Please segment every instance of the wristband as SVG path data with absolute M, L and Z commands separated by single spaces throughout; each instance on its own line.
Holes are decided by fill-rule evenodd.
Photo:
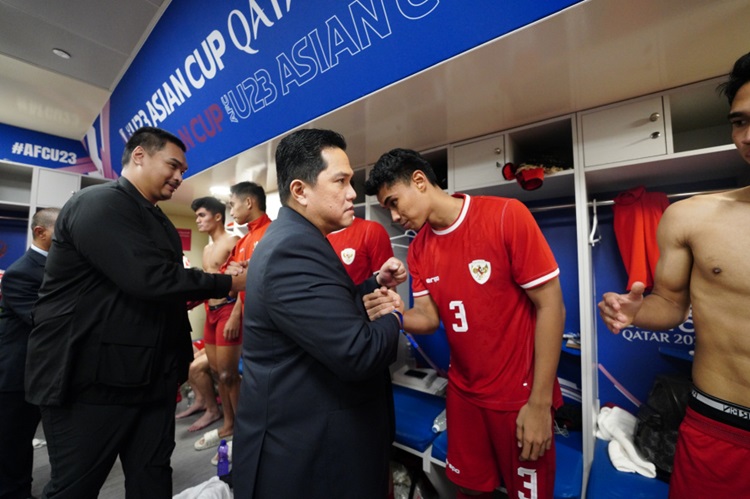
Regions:
M 402 313 L 397 310 L 395 310 L 391 313 L 396 315 L 399 321 L 400 327 L 399 333 L 404 333 L 404 324 L 403 317 Z

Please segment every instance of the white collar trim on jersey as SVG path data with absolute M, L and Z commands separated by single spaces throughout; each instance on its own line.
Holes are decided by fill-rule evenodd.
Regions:
M 460 212 L 459 216 L 455 222 L 445 229 L 441 230 L 437 230 L 432 228 L 433 233 L 437 235 L 445 235 L 450 233 L 457 229 L 461 224 L 467 215 L 470 203 L 470 196 L 467 194 L 463 195 L 464 201 L 461 212 Z

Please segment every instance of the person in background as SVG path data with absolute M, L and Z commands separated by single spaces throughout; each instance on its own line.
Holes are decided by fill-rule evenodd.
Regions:
M 389 236 L 383 226 L 376 222 L 355 217 L 351 225 L 327 235 L 329 241 L 342 262 L 351 278 L 356 285 L 360 284 L 370 277 L 381 268 L 382 264 L 394 255 Z
M 0 499 L 25 499 L 31 497 L 33 458 L 32 441 L 41 418 L 39 408 L 25 401 L 24 378 L 28 337 L 32 329 L 32 308 L 38 297 L 44 274 L 44 268 L 54 232 L 54 225 L 60 211 L 56 208 L 45 208 L 36 212 L 31 221 L 32 239 L 31 248 L 7 269 L 0 284 L 1 289 L 0 308 L 0 429 L 0 481 Z
M 244 324 L 242 393 L 236 421 L 232 477 L 236 497 L 260 499 L 282 497 L 383 499 L 388 493 L 389 452 L 394 435 L 392 397 L 388 367 L 396 358 L 401 322 L 393 307 L 370 322 L 360 296 L 380 286 L 394 287 L 406 279 L 404 266 L 393 258 L 384 263 L 378 274 L 356 288 L 325 236 L 353 223 L 355 193 L 350 183 L 353 173 L 345 150 L 347 142 L 337 132 L 305 128 L 282 138 L 275 155 L 281 208 L 249 262 Z
M 202 261 L 203 270 L 207 272 L 219 272 L 239 238 L 225 231 L 225 216 L 226 208 L 222 201 L 210 196 L 193 200 L 191 207 L 195 214 L 198 231 L 209 235 L 209 243 L 203 248 Z M 189 382 L 196 396 L 193 404 L 184 411 L 176 415 L 177 420 L 201 411 L 205 411 L 201 417 L 188 427 L 188 431 L 197 431 L 220 419 L 221 415 L 216 399 L 214 383 L 205 347 L 194 353 L 194 359 L 191 363 L 189 371 Z M 230 296 L 205 301 L 206 317 L 204 329 L 204 337 L 215 338 L 217 333 L 223 334 L 224 328 L 235 299 Z
M 126 479 L 125 496 L 145 498 L 172 498 L 171 454 L 175 445 L 175 388 L 185 381 L 192 356 L 187 301 L 221 297 L 244 288 L 245 273 L 234 275 L 212 274 L 184 267 L 179 233 L 156 203 L 169 199 L 180 185 L 187 166 L 184 144 L 176 136 L 155 127 L 138 128 L 126 143 L 122 160 L 122 175 L 117 181 L 87 188 L 75 193 L 60 211 L 45 269 L 44 279 L 34 311 L 34 327 L 29 338 L 25 385 L 27 401 L 40 407 L 51 467 L 51 478 L 44 490 L 44 498 L 95 498 L 118 456 Z
M 458 497 L 487 496 L 503 482 L 510 497 L 553 498 L 555 473 L 553 414 L 563 403 L 556 372 L 560 354 L 565 314 L 557 263 L 530 211 L 516 199 L 449 194 L 442 190 L 429 163 L 414 150 L 395 149 L 379 157 L 365 184 L 367 195 L 373 195 L 403 229 L 419 231 L 408 250 L 407 264 L 411 275 L 414 306 L 404 314 L 404 330 L 417 334 L 432 334 L 443 320 L 451 353 L 446 402 L 448 433 L 447 477 L 459 487 Z M 380 307 L 391 308 L 391 292 L 377 292 L 366 297 L 368 311 L 377 314 Z
M 208 358 L 211 368 L 218 376 L 218 387 L 222 402 L 224 420 L 222 428 L 205 433 L 195 444 L 196 450 L 215 449 L 223 438 L 228 441 L 233 437 L 234 425 L 240 390 L 239 362 L 242 345 L 242 315 L 245 293 L 241 290 L 231 308 L 226 306 L 224 327 L 204 336 Z M 235 244 L 226 260 L 219 269 L 222 272 L 235 268 L 245 268 L 255 248 L 272 222 L 266 214 L 266 198 L 264 188 L 255 183 L 246 181 L 231 186 L 228 204 L 231 215 L 237 225 L 247 225 L 247 233 Z
M 705 497 L 738 497 L 747 495 L 750 485 L 747 463 L 750 459 L 750 339 L 746 331 L 750 318 L 750 265 L 746 259 L 747 248 L 750 243 L 750 186 L 726 192 L 697 196 L 674 203 L 667 208 L 658 226 L 657 239 L 660 252 L 652 292 L 644 297 L 644 282 L 634 283 L 629 293 L 621 294 L 606 292 L 598 306 L 605 325 L 616 334 L 631 324 L 644 329 L 659 331 L 676 327 L 687 319 L 691 306 L 696 339 L 692 375 L 694 386 L 685 417 L 679 430 L 669 495 L 673 499 Z M 730 105 L 729 119 L 733 142 L 744 160 L 750 164 L 750 52 L 737 60 L 727 80 L 721 88 Z

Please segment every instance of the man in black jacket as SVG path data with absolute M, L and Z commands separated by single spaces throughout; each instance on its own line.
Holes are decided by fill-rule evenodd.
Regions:
M 25 499 L 31 496 L 33 457 L 32 441 L 40 419 L 39 408 L 25 401 L 24 390 L 24 371 L 28 338 L 32 328 L 32 308 L 38 297 L 38 292 L 43 280 L 44 269 L 54 230 L 54 225 L 60 210 L 56 208 L 47 208 L 38 211 L 32 218 L 32 244 L 25 254 L 12 264 L 4 274 L 1 285 L 0 314 L 0 429 L 0 488 L 0 499 Z
M 407 271 L 397 259 L 386 260 L 378 274 L 357 289 L 325 236 L 352 223 L 355 193 L 350 184 L 352 172 L 341 135 L 328 130 L 301 130 L 283 138 L 276 152 L 277 174 L 282 208 L 255 250 L 249 264 L 243 328 L 243 378 L 234 434 L 233 479 L 237 498 L 338 498 L 379 499 L 387 496 L 389 452 L 393 438 L 392 398 L 388 365 L 395 361 L 401 320 L 389 309 L 373 323 L 369 321 L 360 295 L 380 285 L 391 287 L 405 280 Z
M 126 477 L 126 497 L 172 497 L 170 457 L 174 446 L 175 387 L 185 381 L 192 354 L 186 301 L 219 297 L 244 288 L 244 275 L 210 274 L 183 267 L 181 244 L 177 230 L 155 203 L 169 199 L 180 184 L 187 167 L 184 144 L 174 135 L 156 128 L 143 127 L 130 138 L 124 151 L 122 176 L 118 181 L 82 190 L 67 202 L 59 215 L 45 271 L 45 277 L 34 312 L 34 328 L 29 339 L 26 372 L 26 400 L 41 407 L 42 420 L 50 458 L 51 480 L 44 489 L 45 498 L 96 498 L 117 456 L 120 460 Z

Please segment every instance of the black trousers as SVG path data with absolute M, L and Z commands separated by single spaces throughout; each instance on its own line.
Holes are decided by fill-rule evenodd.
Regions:
M 23 391 L 16 392 L 0 392 L 0 499 L 14 499 L 21 498 L 25 499 L 31 496 L 31 490 L 34 450 L 32 444 L 33 439 L 40 420 L 40 412 L 38 407 L 27 403 L 24 399 L 25 395 Z
M 43 426 L 47 442 L 51 468 L 51 480 L 45 487 L 43 497 L 51 499 L 79 499 L 96 498 L 118 456 L 121 462 L 125 478 L 125 498 L 130 499 L 152 498 L 167 499 L 172 498 L 172 471 L 170 461 L 175 445 L 175 397 L 166 401 L 144 405 L 98 405 L 75 403 L 59 407 L 45 406 L 41 408 Z

